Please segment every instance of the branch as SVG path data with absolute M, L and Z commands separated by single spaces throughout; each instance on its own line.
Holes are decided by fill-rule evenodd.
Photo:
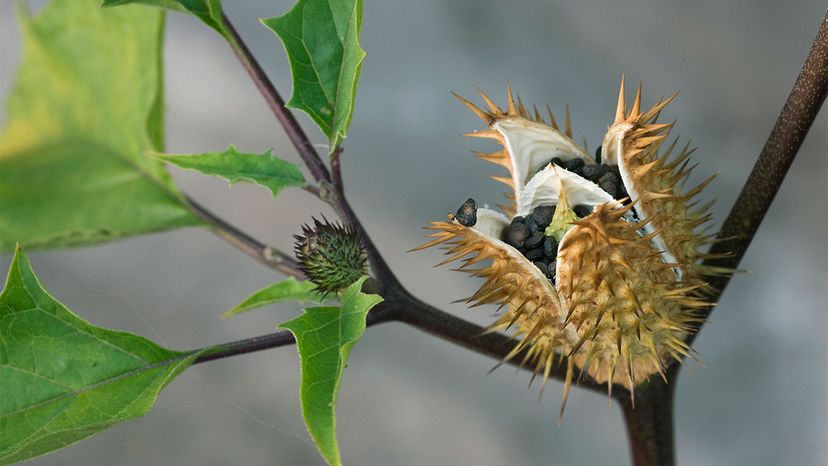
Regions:
M 500 333 L 488 333 L 484 328 L 435 308 L 406 294 L 400 297 L 396 317 L 400 321 L 454 344 L 501 361 L 496 367 L 504 363 L 503 360 L 517 343 L 515 339 Z M 606 393 L 608 388 L 606 384 L 597 384 L 588 376 L 584 375 L 579 386 L 595 391 Z M 525 352 L 521 352 L 505 363 L 533 372 L 534 368 L 523 365 L 523 357 Z M 566 376 L 565 366 L 557 365 L 552 368 L 549 377 L 554 379 L 565 380 Z M 624 387 L 615 385 L 611 396 L 618 397 L 628 393 Z
M 202 349 L 205 352 L 195 360 L 192 364 L 199 364 L 205 362 L 221 359 L 238 355 L 251 353 L 268 349 L 295 344 L 295 340 L 291 332 L 286 330 L 283 330 L 278 332 L 251 338 L 239 340 Z
M 514 346 L 515 342 L 512 338 L 496 333 L 485 334 L 485 329 L 432 307 L 411 295 L 400 283 L 388 265 L 345 197 L 341 175 L 340 159 L 342 148 L 336 148 L 331 159 L 333 177 L 324 165 L 315 149 L 265 73 L 261 68 L 230 21 L 225 16 L 225 22 L 232 37 L 231 46 L 281 124 L 307 166 L 319 184 L 318 196 L 332 207 L 340 218 L 355 229 L 366 251 L 380 291 L 386 301 L 378 306 L 369 316 L 381 314 L 383 320 L 399 320 L 446 340 L 477 352 L 502 360 Z M 224 238 L 261 262 L 281 270 L 278 263 L 272 263 L 262 255 L 262 251 L 272 250 L 221 221 L 219 230 Z M 293 343 L 278 333 L 267 336 L 236 342 L 231 355 Z M 553 370 L 549 377 L 561 379 L 565 378 L 565 370 L 559 367 Z M 588 383 L 584 387 L 603 391 L 601 386 Z M 509 364 L 515 364 L 522 359 L 520 353 Z M 624 388 L 618 388 L 615 393 L 625 393 Z M 294 266 L 294 261 L 288 258 Z
M 331 197 L 329 203 L 342 220 L 353 227 L 360 239 L 362 245 L 366 252 L 371 268 L 378 283 L 381 294 L 385 295 L 391 293 L 408 293 L 402 286 L 358 218 L 342 192 L 338 192 L 333 190 L 327 190 Z
M 344 187 L 342 179 L 341 168 L 341 155 L 343 151 L 342 147 L 337 147 L 331 155 L 331 163 L 332 181 L 333 185 L 337 192 L 340 196 L 344 195 Z
M 345 198 L 340 187 L 331 186 L 332 181 L 341 186 L 340 180 L 333 180 L 327 168 L 290 110 L 286 108 L 284 101 L 228 18 L 224 16 L 225 23 L 231 34 L 230 44 L 234 52 L 263 96 L 318 184 L 320 189 L 319 197 L 330 204 L 341 219 L 352 226 L 360 237 L 369 259 L 370 264 L 378 278 L 382 290 L 402 287 L 369 236 Z M 339 178 L 338 154 L 335 150 L 334 164 Z
M 278 347 L 291 345 L 295 344 L 295 339 L 290 331 L 285 330 L 281 330 L 277 332 L 247 339 L 239 340 L 202 349 L 203 354 L 196 359 L 192 364 L 199 364 L 201 363 Z M 379 305 L 369 313 L 366 318 L 366 326 L 372 326 L 386 322 L 392 319 L 392 314 L 387 306 L 384 308 Z
M 380 294 L 387 298 L 368 314 L 365 325 L 370 326 L 393 320 L 400 321 L 462 347 L 502 361 L 516 343 L 514 339 L 499 333 L 486 333 L 484 328 L 437 309 L 413 297 L 405 290 L 400 287 L 388 289 Z M 295 260 L 283 253 L 256 240 L 223 220 L 193 200 L 186 198 L 195 213 L 213 226 L 213 231 L 224 240 L 265 265 L 286 274 L 299 278 L 305 277 Z M 278 332 L 219 345 L 205 349 L 205 354 L 196 359 L 195 364 L 258 351 L 294 344 L 295 340 L 289 331 Z M 549 377 L 561 380 L 565 379 L 564 367 L 555 366 Z M 606 391 L 606 385 L 597 385 L 587 378 L 587 382 L 581 386 L 598 391 Z M 520 353 L 507 363 L 529 370 L 530 368 L 520 365 L 524 353 Z M 626 392 L 625 388 L 616 386 L 613 397 Z
M 724 223 L 710 251 L 711 254 L 729 254 L 727 258 L 706 260 L 703 265 L 733 269 L 737 268 L 780 187 L 789 168 L 798 152 L 828 93 L 828 14 L 827 10 L 806 60 L 789 96 L 742 190 Z M 714 277 L 711 284 L 716 291 L 711 299 L 715 301 L 719 298 L 730 280 L 731 274 Z M 712 310 L 707 310 L 701 317 L 706 318 Z M 693 335 L 688 343 L 692 342 Z
M 283 127 L 319 185 L 318 195 L 333 207 L 342 220 L 352 225 L 360 236 L 386 301 L 368 315 L 368 326 L 391 320 L 399 320 L 446 340 L 488 356 L 501 359 L 512 349 L 515 341 L 504 335 L 495 333 L 485 334 L 483 328 L 436 309 L 415 298 L 402 287 L 361 224 L 344 196 L 339 162 L 340 148 L 335 151 L 332 161 L 333 178 L 307 137 L 230 22 L 225 20 L 232 37 L 231 46 Z M 710 251 L 713 255 L 727 253 L 728 258 L 705 261 L 704 265 L 734 269 L 738 266 L 767 211 L 820 108 L 828 92 L 828 17 L 827 13 L 796 83 L 752 171 Z M 639 409 L 634 409 L 631 399 L 624 390 L 615 390 L 623 408 L 635 465 L 674 464 L 672 424 L 672 385 L 656 380 L 639 388 Z M 224 238 L 253 257 L 277 269 L 293 270 L 295 263 L 291 258 L 280 257 L 274 262 L 263 260 L 265 251 L 273 251 L 216 218 L 193 202 L 194 208 L 213 224 Z M 289 331 L 272 334 L 210 348 L 196 363 L 294 343 Z M 710 280 L 716 290 L 712 299 L 717 300 L 731 279 L 729 274 Z M 603 389 L 592 381 L 583 386 L 597 391 Z M 550 376 L 557 378 L 566 376 L 557 367 Z M 674 379 L 679 366 L 675 364 L 671 367 L 670 380 Z M 508 363 L 514 364 L 521 359 L 519 355 Z
M 743 188 L 710 250 L 711 255 L 728 254 L 724 259 L 709 259 L 704 261 L 705 266 L 736 269 L 755 235 L 820 109 L 828 93 L 828 10 L 825 15 L 809 53 L 790 94 Z M 620 399 L 635 466 L 673 465 L 675 461 L 672 413 L 673 409 L 673 390 L 681 365 L 673 363 L 668 369 L 668 385 L 658 380 L 637 389 L 638 409 L 633 408 L 632 399 Z M 722 274 L 709 281 L 715 290 L 710 299 L 716 302 L 730 281 L 732 274 Z M 712 309 L 701 311 L 701 317 L 707 319 Z M 699 332 L 688 336 L 687 344 L 691 344 Z
M 434 308 L 415 299 L 402 296 L 391 298 L 377 305 L 367 316 L 366 323 L 368 327 L 391 321 L 400 321 L 447 341 L 470 350 L 502 361 L 514 347 L 516 343 L 514 339 L 499 333 L 486 333 L 484 328 Z M 295 340 L 289 331 L 280 331 L 274 333 L 214 346 L 204 349 L 205 354 L 196 359 L 195 364 L 294 344 Z M 600 392 L 606 392 L 608 386 L 595 384 L 591 379 L 585 377 L 581 387 Z M 555 366 L 548 377 L 561 380 L 565 379 L 565 367 Z M 522 352 L 506 363 L 533 372 L 533 368 L 521 365 Z M 627 393 L 625 387 L 615 386 L 613 392 L 614 398 Z
M 828 90 L 828 13 L 820 28 L 808 57 L 788 99 L 741 193 L 724 223 L 710 254 L 729 253 L 726 259 L 707 260 L 703 265 L 730 268 L 737 267 L 767 211 L 820 108 Z M 395 312 L 397 319 L 459 345 L 496 358 L 504 357 L 514 340 L 499 334 L 483 335 L 482 328 L 427 305 L 414 297 L 404 289 L 386 263 L 347 201 L 342 190 L 338 150 L 334 157 L 336 180 L 332 178 L 310 141 L 230 22 L 224 18 L 233 39 L 231 46 L 269 105 L 320 186 L 319 197 L 329 203 L 343 220 L 354 226 L 362 241 L 384 296 L 395 296 L 406 304 Z M 220 235 L 252 257 L 268 265 L 296 276 L 295 261 L 288 257 L 260 243 L 216 218 L 196 204 L 192 205 L 217 228 Z M 718 299 L 730 280 L 729 274 L 710 280 L 716 291 L 712 299 Z M 262 340 L 252 339 L 249 343 L 237 342 L 243 347 L 256 348 Z M 282 337 L 276 338 L 266 341 L 276 347 L 283 343 Z M 563 374 L 555 373 L 559 379 Z
M 234 52 L 262 95 L 306 165 L 314 178 L 317 182 L 330 181 L 330 176 L 327 169 L 307 136 L 290 110 L 287 109 L 283 100 L 228 18 L 223 14 L 225 24 L 231 35 L 230 45 Z
M 286 274 L 300 279 L 305 277 L 296 260 L 283 252 L 260 242 L 215 215 L 192 199 L 187 196 L 186 200 L 193 212 L 212 226 L 212 231 L 226 241 L 246 254 L 267 266 Z
M 636 387 L 635 404 L 631 398 L 624 398 L 620 400 L 623 413 L 634 466 L 673 466 L 675 462 L 675 455 L 673 425 L 673 398 L 675 383 L 665 383 L 661 378 L 654 377 L 651 381 Z

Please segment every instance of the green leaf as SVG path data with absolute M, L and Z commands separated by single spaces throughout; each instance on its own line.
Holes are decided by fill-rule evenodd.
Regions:
M 311 302 L 320 303 L 324 301 L 325 297 L 315 292 L 316 285 L 309 281 L 298 281 L 293 276 L 283 281 L 269 285 L 261 289 L 249 296 L 238 305 L 224 313 L 221 317 L 223 319 L 229 318 L 246 311 L 267 305 L 279 302 L 288 301 Z
M 231 185 L 240 181 L 256 183 L 269 189 L 275 198 L 284 187 L 300 187 L 306 185 L 305 179 L 296 165 L 273 156 L 271 150 L 259 154 L 241 153 L 232 145 L 223 152 L 210 152 L 199 154 L 152 154 L 155 158 L 168 162 L 182 168 L 195 170 L 207 175 L 220 176 L 228 180 Z
M 262 20 L 263 24 L 277 34 L 282 41 L 290 62 L 293 86 L 293 92 L 287 106 L 306 111 L 329 139 L 332 152 L 344 137 L 351 122 L 355 96 L 362 64 L 365 54 L 359 44 L 362 16 L 362 0 L 299 0 L 286 15 Z
M 317 307 L 307 308 L 301 316 L 280 325 L 292 332 L 296 339 L 301 365 L 301 401 L 303 415 L 308 429 L 320 451 L 330 465 L 342 465 L 336 435 L 335 404 L 342 375 L 352 348 L 363 334 L 366 325 L 365 320 L 368 311 L 382 300 L 381 296 L 361 293 L 361 286 L 367 277 L 363 277 L 345 290 L 341 296 L 342 307 Z
M 165 8 L 176 11 L 192 14 L 227 39 L 231 37 L 225 25 L 220 0 L 103 0 L 102 6 L 106 7 L 137 3 Z
M 112 10 L 98 8 L 99 0 L 54 0 L 34 19 L 21 15 L 23 54 L 16 81 L 7 99 L 7 125 L 0 142 L 0 249 L 11 250 L 16 242 L 29 247 L 58 247 L 102 242 L 122 237 L 201 223 L 190 212 L 161 163 L 144 156 L 147 150 L 163 151 L 163 99 L 161 51 L 164 13 L 136 5 Z
M 42 286 L 33 272 L 25 254 L 18 248 L 15 253 L 0 300 L 0 427 L 0 465 L 24 460 L 70 445 L 118 423 L 144 415 L 153 405 L 160 390 L 192 363 L 198 353 L 168 351 L 141 336 L 97 327 L 82 319 L 53 298 Z

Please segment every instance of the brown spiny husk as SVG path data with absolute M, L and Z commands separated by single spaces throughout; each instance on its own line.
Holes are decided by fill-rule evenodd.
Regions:
M 683 341 L 697 319 L 692 310 L 707 303 L 688 294 L 698 286 L 684 286 L 676 282 L 671 264 L 665 264 L 651 242 L 656 232 L 641 236 L 642 223 L 625 221 L 622 216 L 629 207 L 612 210 L 602 205 L 568 232 L 560 246 L 557 290 L 568 306 L 567 322 L 574 324 L 580 337 L 574 349 L 577 353 L 574 363 L 600 383 L 611 381 L 631 388 L 655 373 L 664 375 L 665 367 L 672 360 L 689 356 L 690 349 Z
M 669 363 L 693 355 L 685 340 L 698 324 L 697 309 L 713 305 L 706 300 L 704 275 L 717 271 L 701 269 L 699 262 L 707 256 L 700 251 L 711 239 L 699 231 L 709 219 L 709 205 L 698 207 L 693 200 L 711 180 L 682 193 L 682 184 L 692 170 L 687 161 L 693 151 L 687 146 L 673 158 L 675 142 L 664 150 L 661 145 L 674 125 L 657 123 L 658 115 L 672 98 L 659 101 L 651 110 L 641 111 L 641 86 L 629 111 L 625 105 L 623 82 L 615 119 L 602 143 L 602 163 L 616 164 L 630 199 L 625 206 L 616 201 L 596 205 L 593 212 L 574 222 L 558 244 L 555 284 L 518 250 L 502 241 L 503 233 L 524 199 L 535 200 L 523 191 L 529 181 L 554 158 L 566 161 L 578 158 L 594 165 L 585 147 L 574 142 L 568 110 L 565 129 L 562 133 L 550 112 L 548 124 L 535 109 L 531 114 L 509 88 L 507 110 L 501 109 L 483 92 L 486 110 L 461 97 L 457 97 L 487 124 L 489 129 L 467 135 L 495 139 L 503 149 L 477 156 L 507 169 L 509 177 L 492 177 L 513 189 L 507 196 L 516 202 L 501 207 L 508 217 L 499 218 L 487 209 L 476 226 L 464 226 L 453 220 L 431 223 L 433 240 L 416 249 L 442 244 L 450 256 L 440 265 L 463 259 L 460 270 L 485 279 L 483 286 L 466 301 L 476 306 L 490 302 L 506 309 L 489 330 L 513 329 L 520 341 L 506 359 L 520 356 L 546 378 L 554 364 L 567 361 L 566 395 L 576 367 L 599 383 L 620 384 L 633 392 L 636 385 L 654 375 L 663 377 Z M 561 168 L 535 180 L 534 186 L 554 183 L 557 176 L 567 176 L 570 181 L 561 184 L 557 196 L 548 197 L 567 209 L 568 196 L 600 188 L 583 178 L 572 186 L 572 173 Z

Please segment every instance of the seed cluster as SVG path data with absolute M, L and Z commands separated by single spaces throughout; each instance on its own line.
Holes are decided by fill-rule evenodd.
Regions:
M 558 244 L 554 237 L 545 235 L 544 231 L 551 222 L 555 211 L 555 206 L 538 206 L 529 214 L 524 217 L 520 216 L 515 217 L 505 231 L 504 241 L 518 250 L 551 280 L 555 278 L 556 259 Z
M 551 162 L 592 182 L 596 184 L 603 190 L 618 200 L 628 197 L 628 195 L 621 179 L 618 165 L 592 164 L 587 165 L 583 160 L 578 158 L 567 161 L 563 161 L 558 158 L 553 158 Z
M 550 225 L 556 209 L 555 205 L 537 206 L 530 214 L 523 216 L 516 216 L 505 230 L 502 240 L 519 251 L 541 271 L 552 282 L 555 278 L 558 243 L 554 237 L 545 235 L 546 228 Z M 559 158 L 553 158 L 550 162 L 582 177 L 596 184 L 603 190 L 619 200 L 628 197 L 619 173 L 618 165 L 586 164 L 583 159 L 576 158 L 565 162 Z M 477 220 L 477 205 L 474 199 L 468 199 L 457 211 L 454 217 L 463 226 L 474 226 Z M 586 217 L 592 213 L 594 207 L 582 204 L 572 207 L 572 211 L 580 218 Z
M 585 155 L 586 145 L 575 149 L 569 120 L 562 131 L 550 114 L 548 122 L 536 112 L 529 112 L 508 88 L 508 108 L 502 109 L 481 91 L 484 107 L 460 98 L 485 124 L 487 128 L 467 135 L 497 141 L 501 148 L 477 156 L 508 171 L 508 176 L 491 177 L 510 187 L 502 213 L 475 209 L 474 202 L 467 202 L 447 221 L 432 222 L 428 242 L 417 249 L 443 245 L 448 256 L 440 265 L 461 260 L 458 270 L 486 281 L 466 301 L 474 306 L 493 304 L 506 311 L 486 330 L 495 331 L 514 329 L 514 337 L 522 339 L 503 360 L 520 359 L 546 379 L 554 366 L 566 361 L 564 399 L 577 372 L 599 384 L 624 386 L 631 395 L 637 385 L 665 372 L 669 364 L 693 356 L 686 339 L 700 323 L 697 310 L 711 307 L 707 275 L 732 274 L 728 269 L 699 267 L 701 261 L 712 256 L 699 251 L 713 239 L 701 230 L 709 219 L 708 206 L 693 206 L 710 179 L 687 191 L 681 187 L 692 167 L 686 167 L 692 150 L 688 145 L 674 156 L 675 143 L 662 147 L 674 124 L 655 121 L 672 97 L 664 99 L 648 110 L 642 112 L 640 87 L 631 106 L 626 104 L 623 80 L 614 119 L 593 159 Z M 560 152 L 545 152 L 553 146 Z

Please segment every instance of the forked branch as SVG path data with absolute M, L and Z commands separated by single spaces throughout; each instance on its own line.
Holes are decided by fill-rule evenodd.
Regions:
M 710 252 L 714 254 L 729 254 L 728 258 L 707 260 L 704 265 L 733 269 L 737 268 L 764 218 L 788 171 L 828 94 L 828 11 L 826 11 L 811 48 L 800 72 L 771 132 L 748 178 L 724 223 Z M 728 274 L 723 274 L 710 281 L 717 293 L 710 299 L 717 301 L 732 277 Z M 702 316 L 707 317 L 711 309 Z
M 371 261 L 372 268 L 385 301 L 369 314 L 368 325 L 397 320 L 482 354 L 502 359 L 514 345 L 513 339 L 501 334 L 484 334 L 483 328 L 428 305 L 404 290 L 380 254 L 344 196 L 339 165 L 341 149 L 336 147 L 332 161 L 333 177 L 276 90 L 231 24 L 226 21 L 233 38 L 231 46 L 265 98 L 318 184 L 318 196 L 329 203 L 343 220 L 353 225 L 361 238 Z M 826 12 L 809 54 L 773 129 L 710 252 L 714 254 L 729 253 L 728 258 L 706 261 L 704 265 L 734 269 L 738 266 L 764 217 L 804 139 L 813 123 L 828 93 L 828 12 Z M 672 383 L 667 387 L 659 380 L 642 386 L 635 409 L 626 390 L 618 386 L 612 391 L 624 409 L 635 465 L 673 464 L 674 460 L 672 425 Z M 266 265 L 290 275 L 299 276 L 295 261 L 286 255 L 262 244 L 219 219 L 197 204 L 191 203 L 196 212 L 215 226 L 214 231 L 227 241 Z M 197 363 L 294 343 L 288 332 L 277 333 L 212 347 Z M 717 290 L 712 299 L 718 299 L 731 278 L 722 274 L 710 282 Z M 667 378 L 673 382 L 681 366 L 673 363 Z M 583 386 L 602 391 L 607 387 L 588 382 Z M 553 371 L 552 377 L 563 379 L 563 370 Z M 521 360 L 519 355 L 512 362 Z

